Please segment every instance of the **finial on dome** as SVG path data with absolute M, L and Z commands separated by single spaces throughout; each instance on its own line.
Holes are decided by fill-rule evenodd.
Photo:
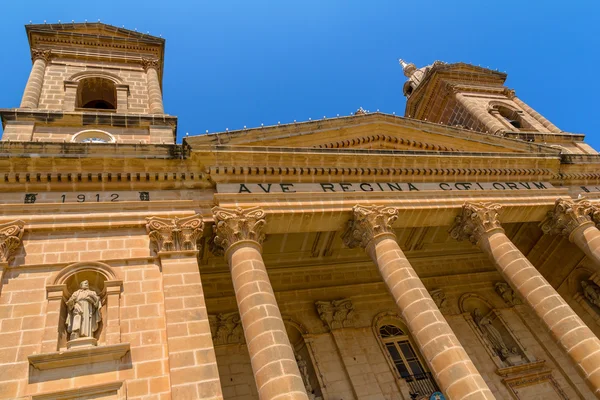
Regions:
M 403 59 L 399 59 L 399 64 L 402 66 L 404 74 L 406 77 L 410 78 L 417 69 L 416 66 L 412 63 L 406 63 Z

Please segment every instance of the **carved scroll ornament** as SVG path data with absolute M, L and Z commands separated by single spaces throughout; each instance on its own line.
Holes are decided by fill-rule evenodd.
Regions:
M 22 243 L 21 241 L 24 231 L 24 221 L 18 220 L 0 225 L 0 262 L 11 262 Z
M 209 316 L 209 320 L 213 333 L 213 341 L 215 345 L 219 345 L 237 343 L 244 343 L 244 334 L 240 316 L 238 312 L 232 312 L 230 313 L 222 313 Z
M 591 216 L 594 212 L 592 205 L 588 200 L 582 198 L 577 200 L 565 199 L 559 199 L 555 202 L 555 206 L 553 210 L 548 212 L 547 216 L 544 221 L 540 224 L 542 231 L 547 234 L 556 234 L 568 236 L 578 227 L 585 223 L 592 221 Z
M 147 218 L 147 223 L 146 227 L 150 240 L 153 244 L 157 252 L 166 251 L 174 251 L 197 250 L 197 239 L 202 235 L 204 226 L 201 215 L 196 215 L 180 219 L 176 217 L 172 219 L 153 217 Z
M 240 241 L 252 241 L 260 244 L 264 241 L 265 235 L 263 229 L 266 223 L 264 211 L 258 207 L 243 209 L 241 208 L 231 209 L 219 207 L 214 207 L 213 211 L 215 223 L 214 229 L 216 233 L 212 243 L 212 249 L 213 253 L 220 254 L 225 251 L 232 245 Z
M 507 283 L 503 282 L 497 282 L 495 285 L 495 289 L 498 294 L 504 301 L 508 306 L 513 306 L 522 304 L 522 302 L 512 289 Z
M 343 240 L 345 245 L 351 248 L 360 247 L 365 248 L 372 239 L 377 236 L 385 233 L 394 235 L 392 225 L 398 217 L 398 212 L 396 208 L 381 206 L 367 206 L 357 205 L 352 208 L 353 214 L 353 219 L 348 222 L 347 228 L 343 235 Z
M 501 225 L 498 218 L 498 213 L 501 209 L 500 204 L 484 203 L 465 203 L 462 208 L 461 213 L 457 216 L 453 225 L 449 231 L 451 237 L 459 241 L 467 239 L 473 244 L 477 244 L 484 234 L 493 230 L 502 229 Z
M 352 326 L 354 321 L 354 307 L 350 299 L 339 299 L 341 300 L 325 301 L 316 301 L 315 304 L 320 318 L 327 327 L 331 330 Z

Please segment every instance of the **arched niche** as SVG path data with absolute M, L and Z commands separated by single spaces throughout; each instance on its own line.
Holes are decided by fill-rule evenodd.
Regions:
M 429 370 L 425 360 L 402 318 L 394 311 L 384 311 L 379 313 L 373 318 L 372 327 L 375 336 L 380 346 L 382 352 L 395 376 L 398 387 L 405 398 L 426 398 L 439 390 L 437 383 Z
M 84 109 L 105 110 L 117 110 L 117 93 L 116 86 L 113 80 L 107 78 L 102 76 L 96 76 L 94 77 L 88 77 L 78 82 L 76 96 L 76 108 Z
M 503 368 L 525 364 L 529 362 L 535 361 L 533 357 L 525 352 L 525 350 L 518 339 L 509 328 L 499 311 L 495 309 L 485 298 L 473 293 L 466 293 L 459 300 L 459 308 L 467 321 L 484 346 L 489 355 L 499 368 Z
M 600 326 L 600 278 L 597 273 L 587 266 L 578 266 L 569 276 L 567 282 L 569 292 L 575 302 L 584 309 L 595 322 Z
M 322 381 L 320 372 L 318 370 L 318 365 L 316 362 L 314 353 L 309 341 L 304 339 L 308 334 L 307 329 L 299 322 L 285 315 L 283 318 L 286 331 L 295 355 L 296 359 L 309 399 L 314 400 L 318 400 L 322 399 Z
M 508 103 L 497 101 L 493 101 L 488 104 L 488 111 L 507 127 L 513 130 L 524 130 L 529 131 L 536 130 L 526 116 L 523 111 Z
M 95 336 L 99 344 L 120 344 L 120 297 L 122 289 L 122 282 L 112 268 L 106 264 L 98 262 L 81 262 L 68 265 L 59 271 L 49 279 L 46 286 L 48 303 L 47 307 L 46 326 L 47 331 L 56 333 L 53 335 L 49 335 L 42 345 L 42 352 L 50 352 L 66 348 L 68 337 L 65 324 L 68 314 L 66 302 L 75 291 L 79 289 L 82 281 L 88 281 L 90 289 L 95 291 L 100 297 L 102 302 L 101 314 L 102 318 Z

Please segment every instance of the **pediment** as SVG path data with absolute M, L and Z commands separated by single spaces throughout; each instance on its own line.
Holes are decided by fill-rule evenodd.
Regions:
M 449 127 L 380 113 L 336 118 L 325 120 L 227 132 L 189 137 L 184 140 L 193 148 L 216 145 L 327 149 L 361 149 L 439 152 L 526 153 L 559 153 L 549 147 L 453 127 Z

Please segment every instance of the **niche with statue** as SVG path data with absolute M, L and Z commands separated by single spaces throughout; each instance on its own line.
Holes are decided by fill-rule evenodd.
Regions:
M 461 311 L 472 328 L 492 358 L 499 368 L 513 367 L 537 361 L 534 357 L 529 355 L 507 325 L 499 311 L 495 309 L 486 301 L 482 298 L 474 294 L 466 294 L 461 297 L 460 302 L 460 307 Z
M 288 318 L 284 318 L 285 325 L 288 336 L 293 349 L 296 360 L 309 400 L 323 400 L 321 389 L 320 374 L 317 373 L 316 364 L 313 363 L 313 353 L 309 342 L 307 343 L 304 336 L 307 332 L 305 328 L 300 324 Z
M 30 363 L 39 370 L 76 365 L 92 361 L 96 362 L 121 359 L 129 350 L 129 343 L 121 343 L 120 326 L 120 299 L 122 288 L 122 281 L 117 278 L 114 272 L 108 265 L 97 262 L 73 264 L 61 270 L 52 278 L 47 286 L 47 315 L 45 329 L 47 333 L 42 344 L 41 353 L 29 356 Z

